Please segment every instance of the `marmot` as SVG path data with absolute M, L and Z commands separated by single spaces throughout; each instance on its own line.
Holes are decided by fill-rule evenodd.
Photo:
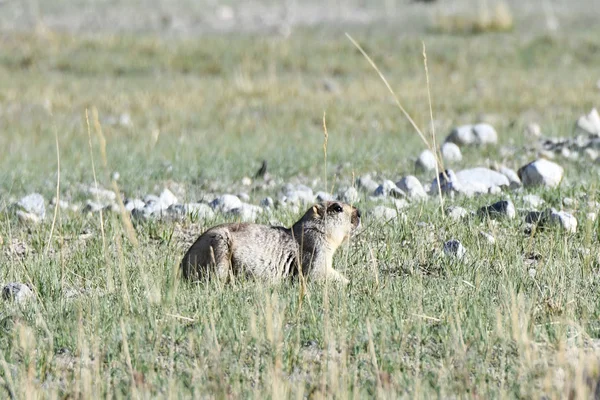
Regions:
M 188 250 L 180 265 L 184 278 L 196 281 L 215 274 L 223 282 L 241 274 L 275 283 L 286 277 L 300 275 L 299 266 L 304 277 L 317 280 L 328 280 L 348 283 L 347 279 L 332 267 L 333 254 L 341 244 L 348 239 L 359 226 L 361 214 L 357 208 L 344 203 L 334 201 L 320 203 L 313 206 L 290 228 L 244 223 L 231 223 L 215 226 L 204 232 Z

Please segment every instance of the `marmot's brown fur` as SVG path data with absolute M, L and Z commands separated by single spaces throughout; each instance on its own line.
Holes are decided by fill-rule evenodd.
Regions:
M 333 254 L 341 244 L 346 241 L 360 224 L 360 210 L 350 205 L 339 202 L 324 202 L 315 205 L 308 210 L 301 219 L 290 228 L 244 223 L 232 223 L 215 226 L 204 232 L 188 250 L 180 264 L 184 278 L 191 280 L 201 280 L 213 275 L 224 281 L 242 274 L 251 277 L 274 282 L 279 281 L 285 277 L 298 275 L 301 269 L 303 276 L 311 279 L 336 281 L 346 283 L 347 279 L 332 267 Z

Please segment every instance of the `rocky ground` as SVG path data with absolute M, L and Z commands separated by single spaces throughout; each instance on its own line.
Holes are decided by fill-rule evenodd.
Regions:
M 439 177 L 429 182 L 422 182 L 413 175 L 404 176 L 395 182 L 389 179 L 377 180 L 370 174 L 358 177 L 351 185 L 343 186 L 334 194 L 312 188 L 309 184 L 280 182 L 269 174 L 266 161 L 253 177 L 244 177 L 240 183 L 245 190 L 234 193 L 205 193 L 196 201 L 183 203 L 169 187 L 156 194 L 148 194 L 140 198 L 128 198 L 123 191 L 116 192 L 96 185 L 80 185 L 78 191 L 83 201 L 79 202 L 53 198 L 48 202 L 40 193 L 32 193 L 10 204 L 6 210 L 23 224 L 32 225 L 51 222 L 55 209 L 59 208 L 66 217 L 76 214 L 121 213 L 135 222 L 150 220 L 166 220 L 173 221 L 189 219 L 207 227 L 217 214 L 227 221 L 255 222 L 259 220 L 282 226 L 282 222 L 270 217 L 276 209 L 292 215 L 299 215 L 314 202 L 337 200 L 353 204 L 362 209 L 367 221 L 388 224 L 407 219 L 405 211 L 419 202 L 443 202 L 445 217 L 458 222 L 468 218 L 521 220 L 524 235 L 534 235 L 537 230 L 547 228 L 561 230 L 565 235 L 577 233 L 578 221 L 596 221 L 600 203 L 583 191 L 577 193 L 576 197 L 561 197 L 559 209 L 547 206 L 540 195 L 530 193 L 529 189 L 540 189 L 544 192 L 557 190 L 564 178 L 564 170 L 560 163 L 561 159 L 574 160 L 583 159 L 588 163 L 595 163 L 600 149 L 600 116 L 595 108 L 586 115 L 582 115 L 574 124 L 575 135 L 569 138 L 545 138 L 536 123 L 528 125 L 525 133 L 530 139 L 530 145 L 522 149 L 504 149 L 500 151 L 531 154 L 533 160 L 515 171 L 491 160 L 491 167 L 475 166 L 457 171 L 439 168 L 462 160 L 461 148 L 470 147 L 480 148 L 498 145 L 498 134 L 491 124 L 481 123 L 460 126 L 453 129 L 435 154 L 426 149 L 416 157 L 415 168 L 422 171 L 434 172 L 440 169 Z M 2 291 L 5 298 L 13 297 L 20 301 L 32 296 L 31 290 L 22 283 L 8 283 Z M 451 257 L 463 258 L 468 252 L 458 239 L 451 239 L 443 244 L 443 253 Z M 468 209 L 452 204 L 455 197 L 477 197 L 478 209 Z M 251 193 L 259 190 L 274 193 L 253 203 Z M 496 239 L 489 233 L 481 230 L 480 235 L 493 245 Z M 172 185 L 181 197 L 186 195 L 182 185 Z M 114 173 L 113 178 L 116 187 L 120 175 Z

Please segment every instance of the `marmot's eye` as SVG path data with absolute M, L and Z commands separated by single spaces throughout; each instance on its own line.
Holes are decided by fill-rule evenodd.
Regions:
M 341 213 L 343 210 L 343 209 L 339 204 L 335 203 L 329 207 L 329 212 Z

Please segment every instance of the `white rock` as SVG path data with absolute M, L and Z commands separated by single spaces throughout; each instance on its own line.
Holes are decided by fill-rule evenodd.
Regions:
M 462 259 L 466 256 L 466 251 L 465 247 L 461 243 L 461 242 L 455 239 L 447 241 L 444 245 L 443 250 L 446 255 L 450 257 L 458 259 Z
M 488 244 L 494 245 L 496 242 L 495 238 L 492 235 L 482 231 L 480 231 L 479 234 Z
M 322 191 L 320 191 L 316 193 L 316 199 L 318 202 L 329 201 L 333 201 L 336 199 L 335 198 L 332 194 Z
M 406 196 L 406 194 L 396 186 L 396 184 L 390 180 L 384 180 L 384 182 L 374 191 L 373 195 L 376 197 L 386 197 L 390 196 L 396 198 L 401 198 Z
M 89 186 L 87 191 L 94 201 L 104 204 L 109 204 L 115 201 L 117 197 L 114 191 L 93 186 Z
M 574 207 L 577 205 L 577 201 L 575 199 L 567 197 L 566 197 L 562 199 L 563 206 L 568 207 Z
M 338 199 L 339 199 L 344 202 L 349 204 L 353 204 L 358 202 L 360 201 L 360 197 L 359 193 L 356 188 L 352 187 L 348 187 L 347 189 L 341 190 L 338 194 Z
M 473 126 L 473 131 L 475 138 L 476 143 L 480 145 L 486 145 L 495 144 L 498 142 L 498 138 L 496 130 L 489 124 L 484 123 L 480 123 Z
M 510 189 L 516 189 L 522 186 L 522 183 L 517 173 L 513 170 L 509 168 L 505 167 L 501 167 L 499 171 L 502 174 L 507 177 L 509 181 L 509 185 Z
M 315 199 L 312 189 L 305 185 L 300 184 L 296 185 L 290 184 L 285 184 L 282 191 L 283 195 L 279 197 L 283 203 L 288 204 L 304 205 L 314 203 Z
M 523 196 L 523 199 L 524 203 L 534 208 L 537 208 L 544 204 L 545 202 L 542 198 L 536 195 L 530 194 L 531 195 L 527 195 Z
M 159 200 L 163 208 L 163 209 L 167 209 L 170 205 L 177 204 L 178 200 L 177 198 L 169 189 L 165 188 L 161 193 L 159 197 Z
M 85 205 L 82 211 L 84 213 L 95 213 L 105 209 L 105 205 L 92 200 L 87 200 Z
M 535 278 L 537 272 L 535 268 L 529 268 L 528 273 L 531 278 Z
M 274 202 L 272 198 L 271 197 L 267 197 L 262 200 L 261 199 L 260 205 L 261 207 L 266 208 L 272 209 L 274 206 Z
M 583 152 L 584 154 L 587 158 L 588 159 L 593 162 L 597 160 L 599 155 L 598 151 L 592 148 L 586 148 Z
M 459 180 L 453 170 L 448 169 L 440 173 L 438 178 L 434 179 L 430 186 L 429 193 L 433 194 L 438 192 L 440 188 L 441 190 L 442 194 L 450 195 L 454 195 L 454 193 L 463 193 L 463 188 Z M 439 178 L 439 189 L 438 186 L 438 180 Z
M 248 177 L 243 177 L 241 182 L 242 184 L 242 185 L 246 186 L 250 186 L 252 183 L 252 179 Z
M 425 150 L 420 153 L 415 163 L 416 168 L 421 170 L 428 171 L 435 170 L 437 162 L 434 154 L 429 150 Z
M 597 213 L 595 212 L 588 212 L 586 215 L 587 220 L 589 220 L 591 222 L 595 222 L 597 219 Z
M 578 129 L 583 131 L 587 133 L 593 134 L 600 135 L 600 115 L 595 107 L 593 108 L 588 115 L 584 115 L 579 118 L 576 125 Z
M 495 171 L 485 168 L 473 168 L 460 171 L 456 174 L 451 170 L 446 170 L 446 178 L 440 174 L 441 178 L 440 182 L 442 187 L 443 194 L 461 193 L 469 197 L 478 194 L 496 193 L 500 191 L 500 187 L 509 186 L 509 181 L 507 177 Z M 431 183 L 430 193 L 437 193 L 437 178 Z
M 142 200 L 135 198 L 133 199 L 127 199 L 124 204 L 125 209 L 130 212 L 134 210 L 135 209 L 143 209 L 145 205 L 145 204 Z
M 263 208 L 255 205 L 243 203 L 241 207 L 231 210 L 227 213 L 235 216 L 240 218 L 242 221 L 249 222 L 254 222 L 263 212 Z
M 362 176 L 358 178 L 356 183 L 358 188 L 367 192 L 368 193 L 372 193 L 377 189 L 379 185 L 376 181 L 372 179 L 371 175 L 367 174 Z
M 561 228 L 570 233 L 575 233 L 577 228 L 577 221 L 575 217 L 571 214 L 566 212 L 560 211 L 552 211 L 549 216 L 549 220 L 551 224 L 560 226 Z
M 26 212 L 21 210 L 17 210 L 16 215 L 19 221 L 24 224 L 27 225 L 35 225 L 40 223 L 41 219 L 35 214 Z
M 446 208 L 445 212 L 446 216 L 456 221 L 457 221 L 461 220 L 469 216 L 469 212 L 465 209 L 461 207 L 457 206 L 450 206 Z
M 242 202 L 237 196 L 229 194 L 224 194 L 214 199 L 209 205 L 217 212 L 226 213 L 234 209 L 242 207 Z
M 469 169 L 462 170 L 456 173 L 457 177 L 463 185 L 469 184 L 475 186 L 481 186 L 485 187 L 485 192 L 487 192 L 489 188 L 496 186 L 501 187 L 508 187 L 510 183 L 507 177 L 500 173 L 487 168 L 478 167 Z
M 429 198 L 419 179 L 412 175 L 408 175 L 399 180 L 396 184 L 397 187 L 405 193 L 406 193 L 409 198 L 417 200 L 423 200 Z
M 445 142 L 441 147 L 441 153 L 443 160 L 450 163 L 455 162 L 460 162 L 463 157 L 460 148 L 455 143 L 449 142 Z
M 502 200 L 487 206 L 482 207 L 479 211 L 479 215 L 483 217 L 496 218 L 501 218 L 514 219 L 516 215 L 516 210 L 512 201 L 508 200 Z
M 172 217 L 182 217 L 191 216 L 197 218 L 201 220 L 210 219 L 214 218 L 214 212 L 212 208 L 208 205 L 203 203 L 187 203 L 185 204 L 173 204 L 167 209 L 165 214 Z
M 529 137 L 533 137 L 536 138 L 541 136 L 541 128 L 539 124 L 535 123 L 529 123 L 525 128 L 525 135 Z
M 380 205 L 373 208 L 369 214 L 373 218 L 377 220 L 386 222 L 387 221 L 394 219 L 398 217 L 398 213 L 396 209 Z
M 13 300 L 18 303 L 23 303 L 33 298 L 34 296 L 32 290 L 26 285 L 21 283 L 15 282 L 11 282 L 4 286 L 2 291 L 2 295 L 5 300 Z
M 250 201 L 250 197 L 248 193 L 242 192 L 237 194 L 238 198 L 244 202 L 248 202 Z
M 560 184 L 564 174 L 564 169 L 559 165 L 551 161 L 544 159 L 539 159 L 520 168 L 518 174 L 524 186 L 528 187 L 533 186 L 544 186 L 554 188 Z
M 470 145 L 474 144 L 476 142 L 476 138 L 473 129 L 473 125 L 465 125 L 454 128 L 444 141 L 446 142 L 450 142 L 455 144 L 459 146 Z
M 37 193 L 32 193 L 20 199 L 16 205 L 17 208 L 26 213 L 35 215 L 38 219 L 43 220 L 46 214 L 45 205 L 45 201 L 42 195 Z

